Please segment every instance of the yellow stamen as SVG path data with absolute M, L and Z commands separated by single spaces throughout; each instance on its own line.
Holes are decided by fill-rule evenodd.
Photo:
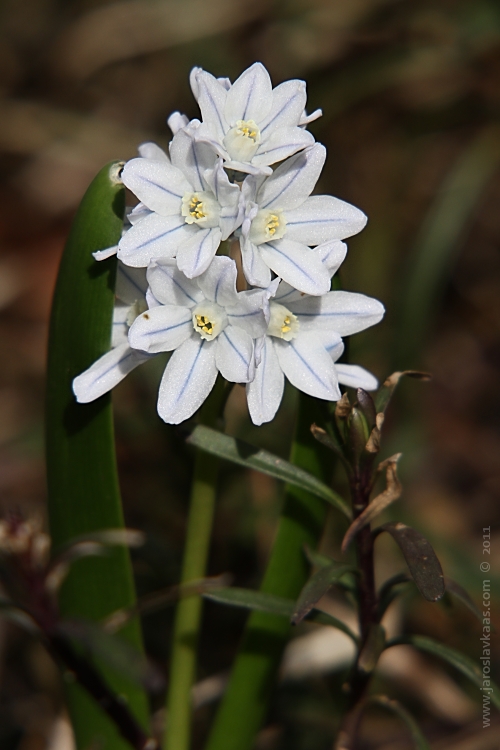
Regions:
M 284 318 L 283 323 L 281 327 L 281 333 L 286 334 L 284 333 L 288 333 L 291 329 L 291 320 L 289 316 L 288 315 Z
M 266 226 L 266 230 L 267 234 L 273 237 L 280 225 L 279 217 L 275 214 L 270 214 L 267 221 Z
M 200 315 L 196 315 L 196 322 L 198 327 L 204 332 L 209 335 L 212 335 L 214 327 L 212 323 L 206 316 Z
M 203 211 L 203 203 L 196 194 L 193 194 L 189 203 L 189 213 L 193 216 L 195 220 L 204 219 L 206 215 Z
M 257 129 L 249 125 L 249 123 L 243 123 L 238 129 L 238 133 L 246 137 L 256 141 L 258 133 L 257 134 Z

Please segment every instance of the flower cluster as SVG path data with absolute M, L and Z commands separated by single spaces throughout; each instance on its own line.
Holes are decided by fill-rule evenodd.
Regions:
M 326 151 L 305 128 L 322 113 L 318 111 L 307 117 L 305 83 L 294 79 L 273 88 L 267 70 L 256 62 L 232 84 L 228 79 L 217 79 L 198 67 L 191 72 L 191 86 L 203 119 L 190 121 L 177 111 L 167 120 L 173 134 L 168 155 L 152 142 L 139 147 L 139 157 L 126 162 L 121 179 L 140 201 L 128 214 L 129 225 L 117 246 L 94 253 L 97 261 L 117 253 L 119 264 L 111 350 L 74 380 L 73 388 L 79 402 L 90 402 L 109 390 L 138 365 L 159 352 L 172 352 L 159 388 L 158 413 L 167 422 L 176 424 L 192 416 L 209 394 L 219 373 L 230 382 L 246 383 L 249 411 L 255 425 L 272 420 L 282 400 L 285 376 L 301 391 L 334 402 L 341 397 L 338 383 L 373 390 L 378 381 L 362 367 L 336 363 L 343 351 L 342 336 L 353 334 L 381 321 L 384 311 L 380 302 L 365 295 L 331 290 L 331 279 L 347 254 L 344 239 L 364 229 L 367 217 L 353 205 L 328 195 L 312 195 L 326 158 Z

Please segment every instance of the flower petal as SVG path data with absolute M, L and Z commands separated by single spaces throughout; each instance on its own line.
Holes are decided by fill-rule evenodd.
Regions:
M 183 194 L 193 189 L 192 188 L 181 171 L 166 161 L 159 161 L 142 158 L 136 158 L 126 163 L 122 175 L 122 179 L 125 185 L 150 209 L 161 215 L 167 216 L 180 213 Z
M 193 307 L 203 299 L 203 294 L 196 283 L 187 278 L 177 267 L 177 262 L 173 259 L 161 259 L 152 262 L 147 271 L 147 278 L 152 292 L 157 301 L 166 305 L 174 305 L 186 307 Z
M 260 132 L 262 137 L 266 136 L 276 129 L 287 127 L 294 127 L 298 125 L 305 107 L 307 96 L 305 82 L 300 80 L 288 80 L 277 86 L 272 92 L 272 104 L 271 109 L 265 120 L 260 123 Z
M 176 349 L 188 338 L 193 334 L 192 314 L 191 309 L 184 307 L 178 307 L 171 305 L 159 305 L 145 312 L 136 318 L 129 330 L 129 343 L 131 347 L 152 354 Z
M 198 285 L 207 300 L 214 302 L 223 307 L 236 303 L 238 299 L 236 289 L 237 268 L 234 260 L 226 256 L 215 256 L 209 267 L 197 280 Z
M 244 71 L 234 83 L 228 92 L 224 112 L 226 121 L 230 126 L 234 126 L 238 120 L 252 120 L 259 124 L 268 114 L 272 105 L 272 86 L 269 74 L 264 66 L 257 62 Z
M 301 150 L 311 146 L 316 142 L 311 133 L 299 127 L 290 127 L 288 128 L 281 128 L 272 132 L 260 145 L 252 160 L 252 164 L 256 166 L 263 167 L 283 160 Z
M 298 317 L 302 330 L 306 331 L 333 329 L 342 336 L 354 334 L 378 323 L 382 318 L 385 311 L 383 306 L 378 300 L 361 294 L 342 291 L 331 291 L 320 297 L 305 297 L 289 306 L 292 312 Z
M 212 148 L 206 143 L 200 141 L 196 141 L 192 134 L 187 130 L 181 129 L 175 135 L 170 145 L 170 152 L 172 164 L 182 172 L 194 190 L 199 191 L 205 190 L 205 185 L 203 179 L 203 174 L 206 170 L 214 167 L 217 157 Z
M 177 111 L 174 111 L 167 119 L 167 123 L 173 135 L 174 135 L 181 129 L 188 125 L 189 121 L 186 115 L 184 115 Z
M 177 264 L 179 269 L 189 278 L 197 277 L 207 269 L 213 260 L 221 241 L 221 230 L 217 227 L 214 228 L 200 229 L 188 240 L 179 247 L 177 253 Z
M 132 225 L 136 224 L 146 216 L 151 215 L 149 214 L 154 213 L 148 209 L 144 204 L 140 202 L 134 207 L 126 213 L 126 220 Z
M 145 268 L 132 268 L 119 262 L 117 268 L 115 291 L 115 295 L 122 301 L 130 305 L 139 300 L 144 300 L 148 284 Z
M 299 207 L 311 193 L 318 179 L 324 164 L 326 156 L 326 148 L 321 144 L 316 144 L 293 156 L 285 162 L 277 167 L 269 179 L 264 182 L 258 193 L 259 209 L 271 208 L 275 207 L 284 210 L 288 210 Z
M 273 419 L 280 405 L 284 389 L 284 376 L 271 337 L 266 336 L 262 350 L 260 363 L 256 370 L 254 380 L 247 385 L 246 389 L 248 406 L 252 421 L 255 425 L 260 425 Z
M 122 380 L 133 369 L 147 360 L 149 356 L 130 348 L 129 343 L 124 343 L 105 354 L 89 368 L 73 380 L 72 389 L 79 403 L 88 403 L 98 398 L 109 391 Z
M 242 328 L 253 338 L 257 338 L 264 335 L 267 331 L 268 317 L 269 294 L 267 289 L 261 290 L 255 289 L 238 293 L 237 298 L 233 304 L 227 305 L 225 309 L 230 324 Z
M 302 127 L 306 127 L 307 125 L 321 117 L 323 113 L 321 109 L 315 109 L 309 116 L 305 110 L 304 111 L 300 119 L 298 124 Z
M 337 371 L 339 382 L 347 386 L 354 388 L 361 388 L 367 391 L 372 391 L 378 389 L 378 380 L 369 372 L 360 366 L 344 364 L 336 364 L 335 367 Z
M 252 339 L 249 334 L 242 329 L 232 325 L 228 325 L 217 338 L 216 363 L 217 368 L 225 379 L 231 382 L 246 383 L 252 381 L 255 375 L 254 345 Z
M 215 139 L 222 143 L 225 134 L 229 128 L 224 115 L 224 109 L 228 93 L 224 87 L 210 74 L 205 71 L 200 70 L 196 76 L 196 87 L 198 91 L 197 99 L 202 115 L 203 123 Z
M 367 221 L 365 214 L 349 203 L 328 195 L 311 196 L 299 207 L 285 213 L 286 225 L 286 235 L 291 239 L 310 245 L 317 245 L 328 240 L 341 239 L 354 235 L 363 229 Z
M 332 330 L 316 330 L 315 335 L 319 337 L 323 345 L 330 355 L 333 361 L 336 362 L 344 352 L 345 347 L 341 338 L 337 332 Z
M 259 248 L 262 258 L 271 269 L 281 278 L 297 289 L 307 294 L 316 295 L 325 294 L 330 288 L 330 276 L 327 269 L 316 252 L 304 245 L 285 238 L 277 241 L 261 244 Z
M 262 258 L 260 251 L 261 246 L 257 247 L 247 239 L 243 239 L 240 243 L 244 274 L 247 280 L 251 285 L 261 287 L 268 287 L 271 281 L 271 273 L 269 267 Z
M 347 255 L 347 245 L 339 240 L 333 240 L 321 244 L 316 247 L 316 252 L 319 254 L 322 261 L 326 266 L 331 276 L 335 274 Z
M 138 146 L 138 151 L 141 157 L 151 160 L 160 161 L 170 162 L 170 159 L 166 152 L 159 146 L 152 142 L 146 142 Z
M 95 260 L 99 261 L 104 260 L 116 254 L 118 250 L 118 245 L 114 245 L 116 246 L 111 246 L 102 250 L 99 250 L 92 253 Z
M 287 307 L 292 301 L 303 299 L 304 293 L 296 289 L 286 282 L 280 281 L 276 292 L 272 300 Z
M 167 423 L 178 424 L 192 416 L 203 403 L 212 389 L 217 377 L 217 369 L 215 362 L 216 342 L 209 342 L 194 334 L 173 353 L 167 366 L 160 384 L 158 400 L 158 414 Z
M 189 240 L 198 229 L 186 224 L 182 216 L 162 216 L 152 213 L 129 229 L 119 242 L 118 258 L 126 265 L 137 267 L 146 267 L 151 260 L 162 257 L 167 258 L 174 257 L 181 242 Z
M 331 401 L 339 400 L 341 396 L 338 384 L 334 363 L 322 344 L 320 338 L 311 333 L 305 335 L 301 333 L 295 338 L 288 342 L 276 339 L 274 343 L 279 363 L 284 373 L 290 382 L 300 390 L 315 397 Z

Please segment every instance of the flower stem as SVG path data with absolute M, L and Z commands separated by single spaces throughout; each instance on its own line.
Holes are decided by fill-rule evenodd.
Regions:
M 254 611 L 249 617 L 240 650 L 235 662 L 227 691 L 216 718 L 207 746 L 207 750 L 250 750 L 254 743 L 255 736 L 265 717 L 272 689 L 283 651 L 290 633 L 290 624 L 287 618 Z M 324 522 L 326 508 L 321 500 L 300 489 L 287 487 L 284 505 L 273 549 L 260 590 L 291 599 L 296 599 L 307 578 L 308 567 L 303 548 L 305 543 L 316 547 Z M 300 402 L 296 433 L 291 452 L 291 461 L 322 479 L 332 464 L 331 454 L 323 449 L 312 437 L 310 430 L 311 423 L 318 419 L 319 401 L 300 393 Z
M 202 610 L 202 599 L 198 594 L 181 599 L 177 606 L 175 617 L 169 688 L 167 698 L 167 723 L 164 744 L 164 750 L 188 750 L 190 742 L 192 708 L 191 703 L 191 689 L 196 676 L 197 649 Z M 208 453 L 199 450 L 196 455 L 181 579 L 182 584 L 205 577 L 214 512 L 219 461 Z M 208 426 L 214 427 L 220 412 L 225 396 L 223 380 L 219 378 L 214 389 L 201 410 L 201 422 Z

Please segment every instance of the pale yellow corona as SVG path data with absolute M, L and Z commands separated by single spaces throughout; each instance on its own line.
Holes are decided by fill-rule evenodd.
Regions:
M 297 317 L 284 306 L 271 301 L 270 308 L 270 317 L 267 334 L 288 341 L 292 340 L 298 333 L 300 325 Z

